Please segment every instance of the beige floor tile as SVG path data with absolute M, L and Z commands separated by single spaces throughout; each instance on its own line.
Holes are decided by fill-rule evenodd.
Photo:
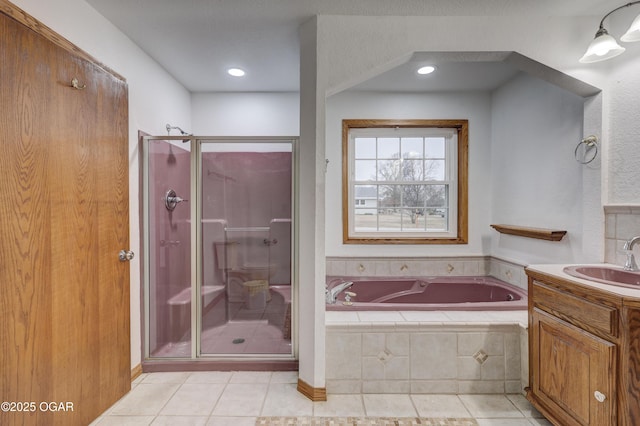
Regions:
M 531 426 L 531 424 L 528 420 L 524 418 L 520 419 L 508 418 L 489 418 L 485 419 L 477 419 L 478 426 Z
M 150 384 L 142 383 L 137 386 L 114 405 L 108 415 L 125 415 L 129 416 L 144 415 L 157 415 L 166 403 L 178 389 L 180 385 L 168 383 L 156 383 Z
M 161 411 L 159 415 L 177 416 L 181 415 L 186 416 L 208 416 L 212 411 L 225 386 L 224 384 L 183 384 L 168 401 Z
M 226 387 L 211 415 L 218 416 L 236 416 L 239 414 L 243 414 L 247 416 L 259 416 L 267 391 L 268 384 L 239 384 L 229 383 Z
M 206 426 L 255 426 L 256 421 L 256 417 L 217 417 L 211 416 Z
M 139 377 L 131 391 L 93 422 L 91 426 L 163 425 L 182 426 L 254 426 L 257 416 L 320 417 L 355 417 L 372 416 L 395 417 L 475 417 L 480 426 L 551 426 L 522 395 L 482 394 L 453 395 L 435 394 L 328 394 L 328 401 L 312 402 L 297 391 L 298 372 L 187 372 L 183 373 L 148 373 Z
M 367 416 L 396 417 L 413 417 L 417 416 L 416 410 L 409 396 L 410 395 L 390 394 L 368 394 L 362 396 Z
M 417 410 L 420 417 L 447 418 L 447 417 L 456 418 L 467 418 L 471 415 L 457 395 L 412 395 L 410 396 Z
M 242 372 L 234 372 L 230 378 L 229 383 L 247 383 L 251 384 L 256 383 L 269 383 L 271 378 L 272 372 L 260 372 L 244 371 Z
M 149 373 L 142 373 L 132 381 L 132 385 L 135 384 L 141 383 L 147 375 L 151 374 Z
M 100 426 L 147 426 L 151 424 L 154 419 L 154 416 L 106 416 L 97 424 Z
M 314 402 L 314 415 L 318 417 L 357 417 L 365 415 L 364 405 L 363 404 L 361 395 L 351 394 L 346 394 L 342 395 L 327 395 L 327 401 Z
M 204 426 L 207 424 L 208 418 L 207 416 L 157 416 L 151 425 L 152 426 Z
M 296 390 L 296 385 L 287 383 L 283 384 L 271 383 L 269 387 L 261 414 L 263 416 L 313 416 L 313 402 Z
M 208 372 L 194 372 L 189 376 L 185 382 L 186 383 L 196 384 L 197 383 L 228 383 L 233 373 L 231 372 L 214 371 Z
M 159 372 L 157 373 L 149 374 L 145 376 L 141 383 L 149 384 L 154 383 L 162 383 L 181 384 L 185 382 L 191 374 L 190 372 Z
M 553 426 L 551 422 L 550 422 L 544 418 L 530 418 L 528 419 L 532 425 L 543 426 Z
M 532 406 L 530 402 L 522 395 L 513 394 L 515 395 L 507 395 L 507 398 L 523 413 L 525 417 L 539 418 L 543 418 L 542 414 Z
M 277 371 L 272 374 L 270 383 L 296 383 L 297 385 L 299 375 L 297 371 Z
M 471 414 L 473 416 L 477 418 L 512 418 L 525 417 L 512 402 L 505 395 L 459 395 L 459 397 Z

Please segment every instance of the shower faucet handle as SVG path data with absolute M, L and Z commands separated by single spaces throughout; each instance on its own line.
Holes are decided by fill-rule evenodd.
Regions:
M 177 205 L 179 203 L 188 201 L 187 199 L 183 199 L 182 197 L 177 196 L 176 192 L 172 189 L 169 189 L 166 193 L 164 198 L 165 202 L 165 206 L 169 211 L 173 211 Z

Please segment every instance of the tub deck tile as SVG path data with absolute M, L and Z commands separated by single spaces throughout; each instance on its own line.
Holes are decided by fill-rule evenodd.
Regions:
M 404 311 L 399 312 L 406 321 L 417 322 L 442 322 L 450 320 L 443 312 L 435 311 Z
M 356 313 L 362 322 L 404 322 L 405 320 L 403 316 L 399 312 L 395 311 L 360 311 Z
M 360 320 L 356 312 L 334 311 L 327 311 L 325 321 L 327 323 L 336 323 L 355 322 L 359 322 Z
M 372 326 L 388 325 L 437 324 L 452 324 L 493 325 L 497 323 L 506 324 L 518 324 L 526 328 L 528 319 L 526 310 L 520 311 L 386 311 L 382 312 L 366 311 L 353 312 L 335 311 L 327 311 L 325 321 L 327 325 L 357 324 L 361 326 L 367 325 Z

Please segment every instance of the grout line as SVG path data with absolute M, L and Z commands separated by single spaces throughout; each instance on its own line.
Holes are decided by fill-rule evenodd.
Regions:
M 179 384 L 179 385 L 174 392 L 167 400 L 165 403 L 156 414 L 155 416 L 156 418 L 158 416 L 171 400 L 178 392 L 182 387 L 183 384 L 186 383 L 187 379 L 191 376 L 192 373 L 189 373 L 185 378 L 183 382 Z M 154 417 L 154 420 L 155 422 L 155 418 Z
M 226 389 L 228 383 L 230 379 L 231 375 L 230 374 L 225 383 L 224 383 L 221 391 L 218 397 L 212 407 L 208 417 L 207 422 L 208 423 L 210 418 L 214 417 L 214 411 L 223 395 Z
M 361 394 L 359 394 L 360 399 L 362 408 L 363 408 L 363 412 L 365 417 L 368 415 L 365 402 L 364 401 L 364 396 L 361 392 Z
M 408 395 L 415 412 L 417 417 L 420 418 L 421 416 L 419 410 L 418 410 L 414 400 L 412 396 L 413 395 L 409 393 Z
M 459 395 L 455 395 L 457 399 L 465 410 L 467 414 L 467 416 L 475 419 L 475 416 L 473 416 L 467 406 L 466 406 L 462 400 Z

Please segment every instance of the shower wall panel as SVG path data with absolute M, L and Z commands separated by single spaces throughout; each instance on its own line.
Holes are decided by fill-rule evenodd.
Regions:
M 203 222 L 214 221 L 224 221 L 228 229 L 236 229 L 225 234 L 221 232 L 205 233 L 204 253 L 216 254 L 216 250 L 210 247 L 220 247 L 225 244 L 227 256 L 227 269 L 244 266 L 266 265 L 270 263 L 268 246 L 270 239 L 270 227 L 274 219 L 291 219 L 292 156 L 290 152 L 203 152 L 202 157 L 203 192 L 202 197 Z M 217 283 L 221 276 L 214 272 L 226 266 L 220 263 L 220 256 L 214 256 L 204 259 L 205 283 Z M 279 244 L 288 246 L 286 264 L 290 268 L 290 233 L 284 233 L 288 238 Z M 207 268 L 207 263 L 217 265 L 213 268 Z M 261 232 L 255 228 L 265 228 Z

